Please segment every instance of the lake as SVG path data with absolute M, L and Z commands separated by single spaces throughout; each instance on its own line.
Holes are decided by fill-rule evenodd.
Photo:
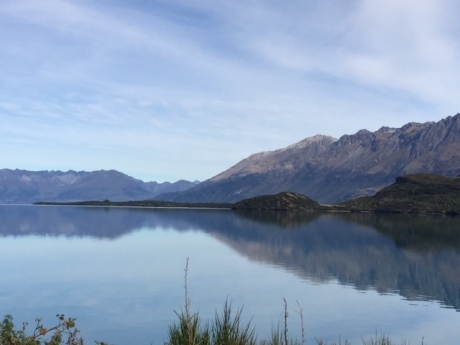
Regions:
M 192 311 L 198 311 L 204 320 L 211 320 L 228 298 L 234 310 L 243 306 L 243 320 L 252 322 L 259 339 L 268 337 L 272 327 L 282 320 L 284 312 L 283 298 L 287 301 L 289 331 L 291 336 L 301 339 L 300 307 L 303 314 L 307 344 L 316 344 L 315 339 L 361 344 L 362 340 L 384 334 L 396 342 L 406 341 L 415 344 L 457 344 L 460 338 L 460 217 L 351 214 L 245 212 L 237 213 L 227 210 L 159 209 L 0 205 L 0 303 L 2 316 L 11 313 L 18 327 L 26 320 L 31 331 L 35 317 L 41 317 L 48 326 L 55 325 L 57 312 L 77 319 L 77 325 L 88 345 L 97 340 L 117 344 L 164 344 L 168 328 L 177 318 L 174 311 L 180 311 L 184 301 L 184 268 L 189 257 L 188 289 Z

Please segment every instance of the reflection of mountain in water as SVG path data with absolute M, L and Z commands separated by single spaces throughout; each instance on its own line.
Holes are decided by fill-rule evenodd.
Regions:
M 230 246 L 249 259 L 264 262 L 281 267 L 309 280 L 320 282 L 336 279 L 341 283 L 351 285 L 358 289 L 373 288 L 382 293 L 395 292 L 409 299 L 435 299 L 460 311 L 460 218 L 409 216 L 391 216 L 368 214 L 275 213 L 260 211 L 237 213 L 225 210 L 143 209 L 62 207 L 1 206 L 0 211 L 0 236 L 39 235 L 89 236 L 104 239 L 116 238 L 141 228 L 170 228 L 178 231 L 199 230 L 206 232 Z
M 412 215 L 394 215 L 380 216 L 375 214 L 357 213 L 351 214 L 342 214 L 343 219 L 375 228 L 381 233 L 394 240 L 398 247 L 422 251 L 427 251 L 451 249 L 460 252 L 460 219 L 456 217 Z
M 255 225 L 250 227 L 250 231 L 260 236 L 251 235 L 251 239 L 260 238 L 256 241 L 248 240 L 243 231 L 239 235 L 232 233 L 223 239 L 226 243 L 253 260 L 259 260 L 285 267 L 310 280 L 321 282 L 335 277 L 340 283 L 352 285 L 359 289 L 373 288 L 382 293 L 395 292 L 409 299 L 435 299 L 460 311 L 460 219 L 448 217 L 435 217 L 391 216 L 367 214 L 326 214 L 314 220 L 307 216 L 309 222 L 292 229 L 278 229 L 262 227 Z M 254 212 L 254 219 L 258 219 L 261 215 Z M 425 240 L 419 233 L 430 235 Z
M 178 230 L 186 230 L 191 228 L 194 223 L 205 223 L 208 216 L 206 212 L 195 212 L 191 210 L 179 209 L 118 208 L 100 207 L 39 206 L 17 206 L 5 205 L 0 207 L 0 236 L 36 235 L 57 236 L 93 237 L 103 239 L 117 238 L 133 231 L 143 228 L 172 228 Z M 231 211 L 213 210 L 214 218 Z

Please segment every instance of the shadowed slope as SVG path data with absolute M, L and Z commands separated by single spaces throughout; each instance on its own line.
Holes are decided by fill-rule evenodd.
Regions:
M 396 178 L 396 183 L 384 188 L 372 197 L 365 197 L 341 203 L 345 208 L 349 208 L 353 210 L 370 210 L 384 212 L 431 213 L 439 213 L 460 214 L 460 177 L 452 178 L 444 176 L 429 174 L 414 174 L 412 175 L 407 175 Z

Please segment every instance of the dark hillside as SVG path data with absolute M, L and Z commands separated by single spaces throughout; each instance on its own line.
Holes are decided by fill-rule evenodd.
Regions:
M 267 195 L 246 199 L 234 204 L 231 209 L 238 210 L 276 210 L 280 211 L 295 210 L 310 210 L 319 209 L 320 205 L 315 201 L 303 195 L 295 193 L 283 192 L 275 195 Z
M 370 210 L 379 212 L 406 213 L 431 213 L 454 214 L 460 214 L 460 177 L 453 178 L 439 175 L 427 174 L 415 174 L 397 177 L 395 183 L 383 189 L 371 197 L 365 197 L 341 203 L 340 205 L 353 210 Z

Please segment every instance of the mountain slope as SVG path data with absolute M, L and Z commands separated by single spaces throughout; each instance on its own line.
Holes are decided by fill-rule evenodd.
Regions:
M 159 195 L 156 199 L 193 202 L 235 202 L 243 199 L 266 194 L 275 194 L 287 190 L 305 195 L 322 203 L 332 203 L 363 196 L 373 195 L 382 188 L 392 183 L 397 176 L 422 172 L 452 176 L 460 175 L 460 114 L 446 118 L 438 122 L 410 123 L 400 128 L 383 127 L 374 132 L 361 130 L 352 135 L 345 135 L 338 139 L 319 135 L 305 140 L 280 150 L 255 154 L 243 160 L 226 171 L 184 192 Z
M 197 182 L 180 181 L 173 183 L 167 182 L 163 183 L 151 182 L 146 183 L 114 170 L 104 170 L 91 172 L 79 171 L 69 171 L 65 172 L 59 171 L 34 171 L 2 169 L 0 173 L 0 203 L 31 203 L 41 201 L 55 201 L 64 202 L 69 201 L 102 200 L 108 199 L 114 201 L 141 200 L 150 199 L 161 193 L 168 192 L 182 191 L 195 186 Z
M 421 173 L 397 177 L 395 183 L 382 189 L 372 197 L 364 197 L 344 202 L 341 205 L 353 210 L 369 210 L 381 212 L 406 213 L 427 213 L 460 214 L 460 177 L 454 177 L 452 178 L 439 175 Z

